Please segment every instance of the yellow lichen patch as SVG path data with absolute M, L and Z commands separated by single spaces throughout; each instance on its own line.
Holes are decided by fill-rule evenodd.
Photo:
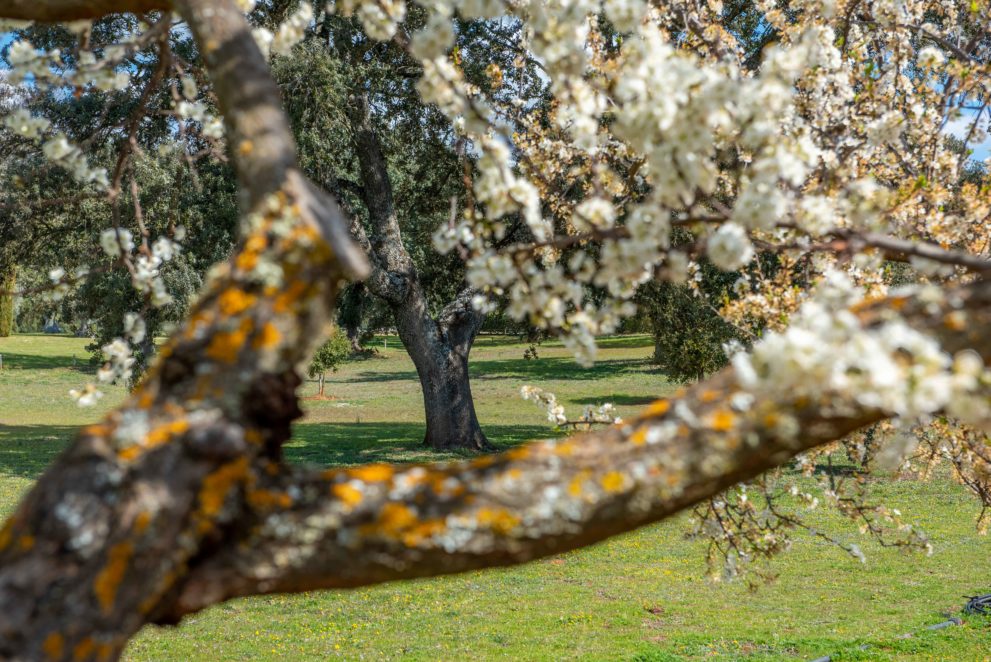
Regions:
M 495 461 L 495 457 L 491 455 L 486 455 L 474 459 L 470 462 L 470 466 L 474 468 L 485 468 L 492 465 Z
M 136 516 L 134 524 L 134 532 L 139 535 L 145 532 L 150 524 L 152 519 L 150 511 L 142 511 Z
M 648 428 L 645 426 L 641 426 L 634 431 L 629 438 L 631 443 L 635 445 L 642 445 L 646 443 L 646 440 Z
M 764 415 L 762 420 L 764 427 L 769 428 L 775 428 L 780 421 L 779 415 L 775 412 L 769 412 Z
M 257 233 L 252 235 L 247 239 L 243 248 L 235 259 L 235 267 L 240 270 L 245 272 L 252 271 L 257 265 L 260 253 L 266 249 L 267 245 L 267 240 L 263 234 Z
M 197 311 L 190 316 L 187 325 L 184 335 L 188 338 L 194 338 L 198 332 L 200 326 L 208 326 L 212 320 L 213 316 L 212 312 L 206 309 Z
M 574 497 L 580 497 L 583 491 L 583 487 L 590 474 L 590 471 L 584 470 L 570 481 L 568 488 L 568 493 Z
M 29 534 L 25 534 L 20 537 L 18 541 L 18 545 L 22 551 L 27 551 L 31 550 L 35 544 L 35 537 Z
M 288 493 L 269 490 L 260 489 L 249 491 L 247 497 L 249 503 L 253 508 L 270 510 L 278 508 L 287 508 L 292 505 L 292 498 Z
M 713 389 L 706 389 L 701 393 L 700 398 L 701 402 L 706 403 L 713 402 L 718 399 L 723 395 L 720 391 Z
M 63 658 L 65 642 L 63 635 L 57 632 L 51 632 L 45 639 L 42 645 L 43 651 L 48 658 L 57 660 Z
M 348 475 L 355 479 L 366 482 L 372 483 L 383 482 L 392 478 L 395 472 L 394 466 L 384 463 L 375 463 L 356 467 L 347 471 Z
M 515 461 L 524 459 L 530 456 L 531 450 L 529 446 L 518 446 L 504 453 L 504 455 L 507 459 Z
M 223 331 L 215 333 L 208 346 L 206 352 L 207 357 L 217 362 L 230 364 L 235 362 L 240 351 L 243 347 L 250 332 L 253 324 L 250 318 L 243 319 L 237 329 L 230 331 Z
M 661 416 L 667 413 L 670 409 L 670 402 L 666 399 L 659 399 L 650 404 L 643 413 L 643 416 L 648 417 L 652 417 Z
M 423 541 L 430 538 L 444 530 L 445 526 L 444 520 L 439 518 L 424 521 L 414 525 L 402 534 L 402 539 L 404 544 L 411 547 L 419 545 Z
M 450 476 L 444 473 L 438 472 L 429 473 L 426 479 L 433 493 L 440 496 L 457 496 L 465 493 L 465 486 L 460 481 L 452 480 Z
M 572 455 L 577 448 L 575 442 L 569 439 L 562 442 L 556 445 L 555 449 L 558 455 L 566 457 Z
M 222 466 L 204 479 L 202 487 L 199 493 L 200 513 L 209 519 L 216 516 L 220 511 L 232 486 L 246 478 L 248 467 L 248 458 L 242 457 Z
M 4 524 L 2 528 L 0 528 L 0 550 L 6 549 L 9 545 L 12 538 L 13 520 L 15 518 L 9 518 Z
M 521 519 L 510 511 L 506 509 L 483 508 L 478 511 L 476 515 L 479 525 L 487 527 L 497 534 L 504 535 L 509 533 L 519 525 Z
M 84 427 L 80 432 L 80 436 L 87 437 L 105 437 L 111 433 L 111 427 L 105 423 L 98 423 Z
M 263 437 L 259 430 L 252 428 L 247 428 L 244 433 L 244 437 L 245 441 L 253 445 L 260 445 L 263 441 Z
M 118 454 L 121 459 L 129 461 L 133 460 L 148 450 L 165 444 L 188 431 L 190 425 L 186 419 L 180 418 L 158 426 L 149 431 L 141 444 L 133 444 L 122 449 Z
M 299 300 L 307 290 L 307 283 L 300 280 L 295 280 L 289 284 L 286 290 L 277 295 L 273 302 L 273 311 L 278 314 L 283 314 L 287 312 L 291 309 L 293 304 Z
M 266 322 L 254 339 L 252 345 L 253 349 L 269 349 L 275 347 L 281 339 L 281 334 L 272 322 Z
M 217 301 L 222 315 L 231 316 L 237 315 L 253 306 L 257 300 L 255 296 L 246 292 L 238 287 L 233 287 L 221 293 Z
M 608 493 L 616 493 L 622 491 L 626 483 L 626 477 L 621 473 L 617 471 L 610 471 L 603 476 L 600 482 L 602 489 Z
M 730 430 L 735 426 L 737 416 L 732 412 L 725 409 L 721 409 L 714 412 L 709 419 L 709 427 L 713 430 L 723 432 Z
M 240 142 L 238 146 L 238 151 L 241 156 L 246 156 L 252 153 L 254 149 L 253 141 L 246 139 Z M 209 48 L 209 41 L 208 44 L 208 50 L 216 50 Z
M 332 495 L 345 504 L 350 510 L 357 506 L 363 500 L 363 496 L 360 490 L 347 483 L 339 483 L 331 487 Z
M 148 409 L 153 404 L 154 398 L 154 393 L 152 393 L 150 389 L 145 389 L 137 394 L 137 399 L 136 406 L 140 409 Z
M 398 538 L 405 531 L 417 523 L 417 517 L 414 511 L 403 504 L 389 502 L 382 507 L 376 522 L 362 526 L 359 530 L 364 534 L 381 535 L 393 538 Z
M 97 646 L 91 637 L 85 637 L 77 643 L 73 650 L 73 659 L 80 662 L 91 658 Z
M 133 545 L 129 542 L 121 542 L 112 546 L 108 553 L 107 563 L 95 578 L 93 589 L 104 615 L 112 612 L 118 590 L 127 569 L 127 565 L 133 553 Z

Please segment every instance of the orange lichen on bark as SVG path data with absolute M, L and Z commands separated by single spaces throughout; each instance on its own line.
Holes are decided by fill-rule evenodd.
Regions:
M 269 490 L 259 489 L 257 490 L 250 490 L 247 495 L 248 503 L 255 508 L 262 509 L 289 508 L 292 504 L 292 498 L 288 493 Z
M 641 426 L 632 433 L 629 438 L 630 442 L 637 446 L 642 445 L 646 443 L 646 440 L 648 428 L 644 426 Z
M 706 389 L 701 393 L 700 398 L 701 402 L 706 403 L 710 403 L 716 401 L 722 397 L 722 393 L 720 391 L 713 389 Z
M 261 328 L 259 332 L 254 339 L 252 345 L 253 349 L 269 349 L 276 346 L 281 339 L 281 334 L 272 322 L 266 322 Z
M 22 551 L 29 551 L 34 547 L 35 543 L 35 537 L 29 534 L 25 534 L 20 537 L 18 541 L 18 545 Z
M 531 449 L 527 446 L 518 446 L 511 449 L 503 454 L 506 458 L 513 461 L 525 459 L 531 455 Z
M 617 471 L 610 471 L 603 476 L 600 482 L 602 489 L 609 493 L 616 493 L 622 491 L 626 483 L 626 477 L 621 473 Z
M 112 612 L 117 593 L 127 569 L 127 565 L 133 553 L 133 544 L 129 542 L 123 542 L 113 545 L 109 550 L 106 564 L 94 580 L 93 589 L 104 615 Z
M 349 484 L 345 483 L 340 483 L 332 486 L 331 491 L 332 495 L 346 505 L 349 511 L 358 505 L 364 498 L 360 490 Z
M 0 528 L 0 551 L 8 547 L 12 538 L 12 534 L 14 518 L 10 518 L 4 523 L 2 528 Z
M 308 287 L 307 283 L 300 280 L 295 280 L 289 284 L 286 290 L 277 295 L 273 302 L 273 311 L 278 314 L 283 314 L 289 311 L 294 303 L 301 299 Z
M 266 249 L 267 245 L 267 239 L 262 233 L 257 233 L 252 235 L 247 239 L 243 248 L 235 259 L 235 267 L 240 270 L 247 272 L 253 270 L 257 265 L 259 259 L 260 253 Z
M 247 476 L 249 463 L 247 457 L 242 457 L 223 465 L 215 471 L 204 478 L 199 494 L 200 509 L 198 513 L 207 518 L 212 518 L 218 514 L 222 508 L 229 492 L 234 485 L 244 480 Z
M 713 430 L 723 432 L 731 430 L 736 423 L 737 417 L 733 412 L 725 409 L 721 409 L 714 412 L 710 418 L 710 428 Z
M 42 645 L 42 650 L 49 659 L 57 660 L 63 658 L 65 642 L 64 637 L 61 633 L 55 632 L 51 632 L 45 639 Z
M 251 318 L 245 318 L 240 323 L 238 327 L 231 331 L 220 331 L 215 334 L 207 347 L 206 354 L 208 358 L 221 363 L 231 364 L 236 361 L 239 353 L 244 345 L 253 325 Z
M 644 417 L 652 417 L 661 416 L 667 413 L 670 409 L 670 401 L 666 399 L 659 399 L 650 404 L 644 411 L 642 415 Z
M 584 482 L 589 478 L 590 474 L 589 470 L 583 470 L 570 481 L 568 488 L 569 494 L 574 497 L 578 497 L 582 495 Z
M 140 444 L 133 444 L 120 450 L 118 456 L 124 460 L 133 460 L 149 450 L 163 445 L 187 432 L 189 428 L 189 423 L 184 417 L 158 426 L 151 430 Z
M 257 297 L 237 287 L 231 287 L 220 294 L 217 301 L 221 313 L 227 316 L 234 316 L 248 309 L 256 303 Z
M 377 520 L 373 523 L 364 525 L 358 530 L 365 535 L 381 535 L 392 538 L 399 538 L 404 531 L 412 527 L 418 520 L 414 511 L 405 505 L 399 503 L 391 502 L 384 505 L 380 510 Z
M 73 650 L 73 659 L 80 662 L 91 658 L 96 648 L 96 644 L 91 637 L 85 637 L 77 643 Z
M 388 464 L 382 463 L 374 463 L 347 470 L 347 474 L 353 478 L 366 482 L 373 483 L 383 482 L 392 478 L 395 472 L 395 468 Z
M 414 525 L 402 534 L 402 539 L 404 544 L 411 547 L 419 545 L 423 540 L 428 539 L 441 532 L 445 529 L 445 524 L 443 519 L 436 518 L 427 520 Z
M 139 535 L 145 532 L 150 524 L 152 519 L 150 511 L 142 511 L 136 516 L 134 524 L 134 531 Z
M 522 522 L 520 518 L 507 509 L 481 508 L 476 515 L 479 524 L 487 527 L 496 533 L 502 535 L 506 535 L 518 526 Z

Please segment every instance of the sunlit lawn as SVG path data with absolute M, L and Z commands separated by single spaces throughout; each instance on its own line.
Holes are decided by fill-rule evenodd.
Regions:
M 179 628 L 147 627 L 128 650 L 133 660 L 380 659 L 690 659 L 803 660 L 833 653 L 835 659 L 991 660 L 991 621 L 967 617 L 965 625 L 931 633 L 923 628 L 959 611 L 964 595 L 991 592 L 991 543 L 973 529 L 978 506 L 960 487 L 942 480 L 929 483 L 877 481 L 876 493 L 930 533 L 936 549 L 931 558 L 879 549 L 829 512 L 812 513 L 822 528 L 862 544 L 869 558 L 866 566 L 818 540 L 803 538 L 774 566 L 781 578 L 751 594 L 743 583 L 717 584 L 707 581 L 700 544 L 684 540 L 684 518 L 637 532 L 590 549 L 516 568 L 347 591 L 243 599 L 188 617 Z M 623 416 L 674 388 L 645 361 L 652 351 L 646 336 L 604 339 L 599 364 L 589 371 L 577 367 L 558 344 L 541 347 L 539 361 L 522 360 L 524 346 L 510 339 L 483 337 L 472 352 L 472 386 L 480 418 L 492 442 L 503 447 L 550 434 L 543 412 L 517 396 L 525 382 L 551 390 L 575 413 L 586 403 L 614 402 Z M 376 460 L 409 461 L 438 457 L 422 448 L 422 407 L 414 368 L 394 337 L 376 341 L 381 357 L 348 363 L 328 381 L 327 390 L 336 400 L 305 402 L 306 413 L 287 452 L 292 460 L 331 464 Z M 67 337 L 19 336 L 0 339 L 5 370 L 0 373 L 0 516 L 10 513 L 19 497 L 69 439 L 73 430 L 120 401 L 124 391 L 113 387 L 95 410 L 80 410 L 67 398 L 67 390 L 87 380 L 85 341 Z

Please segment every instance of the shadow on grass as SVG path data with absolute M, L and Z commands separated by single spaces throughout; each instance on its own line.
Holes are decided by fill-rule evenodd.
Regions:
M 285 447 L 286 459 L 292 462 L 329 466 L 376 462 L 420 462 L 462 458 L 475 456 L 453 452 L 443 453 L 431 450 L 422 444 L 425 428 L 423 423 L 391 422 L 344 423 L 304 423 L 294 426 L 292 439 Z M 490 440 L 500 451 L 525 441 L 555 436 L 543 425 L 488 425 L 482 427 Z
M 77 426 L 31 425 L 20 425 L 16 426 L 0 424 L 0 475 L 35 478 L 43 471 L 68 444 L 78 430 Z
M 364 423 L 304 423 L 294 426 L 292 439 L 285 447 L 286 459 L 292 462 L 330 466 L 374 462 L 418 462 L 444 460 L 475 456 L 455 452 L 441 453 L 422 446 L 425 425 L 421 423 L 380 422 Z M 34 478 L 41 474 L 64 448 L 79 430 L 78 426 L 0 425 L 0 475 Z M 547 427 L 536 425 L 489 425 L 484 428 L 491 442 L 501 450 L 529 440 L 555 436 Z
M 470 379 L 496 380 L 501 379 L 529 379 L 552 380 L 580 379 L 584 380 L 605 379 L 616 377 L 626 373 L 641 373 L 664 375 L 660 371 L 652 368 L 647 360 L 621 359 L 598 361 L 592 368 L 585 368 L 579 365 L 571 358 L 556 357 L 533 360 L 519 359 L 477 360 L 469 362 Z M 350 383 L 418 380 L 416 370 L 400 370 L 398 371 L 362 371 L 340 381 Z
M 3 372 L 0 372 L 1 377 L 7 370 L 34 370 L 67 369 L 90 373 L 95 368 L 90 363 L 90 358 L 88 353 L 74 355 L 41 355 L 10 352 L 0 350 L 0 354 L 3 358 Z

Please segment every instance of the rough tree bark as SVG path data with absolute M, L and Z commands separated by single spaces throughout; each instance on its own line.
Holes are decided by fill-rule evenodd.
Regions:
M 0 266 L 0 337 L 5 337 L 10 336 L 13 332 L 14 310 L 14 292 L 16 288 L 16 267 L 12 265 L 8 266 Z
M 234 596 L 352 586 L 516 563 L 576 548 L 663 518 L 789 460 L 796 455 L 891 414 L 865 408 L 853 394 L 838 393 L 821 401 L 757 398 L 742 410 L 730 406 L 739 384 L 730 368 L 672 398 L 654 402 L 638 417 L 619 426 L 558 441 L 533 443 L 501 454 L 458 463 L 395 466 L 382 464 L 327 470 L 292 467 L 281 462 L 280 449 L 297 415 L 298 371 L 331 310 L 331 300 L 342 278 L 366 274 L 362 253 L 350 245 L 346 220 L 333 200 L 312 187 L 297 171 L 290 135 L 265 63 L 234 0 L 173 0 L 201 47 L 226 119 L 250 223 L 236 253 L 161 352 L 146 379 L 117 411 L 84 430 L 38 481 L 0 531 L 0 658 L 16 660 L 107 660 L 117 658 L 132 635 L 145 623 L 165 623 Z M 882 323 L 894 305 L 911 325 L 939 339 L 948 353 L 969 348 L 991 357 L 991 282 L 953 289 L 941 303 L 902 298 L 865 305 L 856 312 L 865 327 Z M 93 6 L 79 0 L 47 1 L 14 5 L 14 18 L 71 18 L 90 15 Z M 258 264 L 280 265 L 286 276 L 278 286 L 257 277 Z M 794 416 L 799 433 L 780 437 L 780 416 Z
M 353 234 L 370 255 L 373 272 L 366 284 L 370 291 L 387 302 L 393 314 L 399 336 L 415 365 L 422 389 L 426 424 L 424 443 L 437 450 L 463 449 L 481 451 L 493 449 L 481 428 L 475 410 L 469 382 L 468 361 L 470 350 L 485 317 L 471 306 L 472 289 L 465 288 L 434 318 L 428 310 L 428 302 L 413 261 L 405 247 L 395 210 L 393 191 L 380 141 L 374 127 L 367 98 L 357 95 L 351 108 L 351 122 L 360 171 L 362 193 L 373 231 L 370 241 L 359 221 L 352 222 Z

